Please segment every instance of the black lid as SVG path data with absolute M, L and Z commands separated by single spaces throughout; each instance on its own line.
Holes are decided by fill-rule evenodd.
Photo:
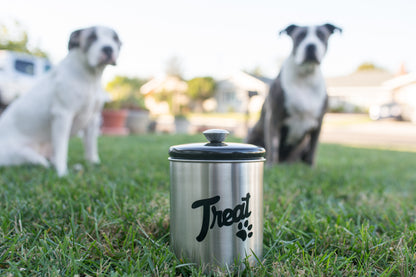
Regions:
M 264 160 L 265 150 L 264 148 L 249 144 L 237 143 L 225 143 L 223 142 L 229 131 L 218 129 L 211 129 L 204 132 L 204 134 L 210 143 L 195 143 L 172 146 L 169 150 L 169 156 L 173 159 L 200 160 Z

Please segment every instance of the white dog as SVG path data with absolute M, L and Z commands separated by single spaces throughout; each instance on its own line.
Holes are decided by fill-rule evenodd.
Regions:
M 67 175 L 67 162 L 68 144 L 70 136 L 75 135 L 80 131 L 84 131 L 84 140 L 85 156 L 88 161 L 99 164 L 99 159 L 97 147 L 97 139 L 99 128 L 100 113 L 106 97 L 101 86 L 101 77 L 104 69 L 108 64 L 115 65 L 117 60 L 121 44 L 117 33 L 113 30 L 106 27 L 98 26 L 75 31 L 71 34 L 68 46 L 68 55 L 38 83 L 33 88 L 10 105 L 0 118 L 0 166 L 17 165 L 28 163 L 49 166 L 49 160 L 53 163 L 59 176 Z

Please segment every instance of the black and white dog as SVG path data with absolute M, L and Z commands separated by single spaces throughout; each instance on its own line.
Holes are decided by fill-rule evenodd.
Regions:
M 99 130 L 99 121 L 101 109 L 107 97 L 101 86 L 101 78 L 103 71 L 108 64 L 115 65 L 118 57 L 121 44 L 117 33 L 110 28 L 98 26 L 73 31 L 68 42 L 68 55 L 29 91 L 14 102 L 7 108 L 0 118 L 0 166 L 17 165 L 28 163 L 49 166 L 49 160 L 54 165 L 59 176 L 65 175 L 67 171 L 67 162 L 68 142 L 71 135 L 75 135 L 80 131 L 84 131 L 85 158 L 89 161 L 95 163 L 100 162 L 97 147 L 97 138 Z
M 291 162 L 302 161 L 310 165 L 314 165 L 314 158 L 323 117 L 327 107 L 327 94 L 324 79 L 320 67 L 321 62 L 326 52 L 329 38 L 335 31 L 343 31 L 330 23 L 318 26 L 302 26 L 290 25 L 279 33 L 285 33 L 291 37 L 293 42 L 293 49 L 290 55 L 285 61 L 278 76 L 272 84 L 268 95 L 265 100 L 259 120 L 248 135 L 247 142 L 265 147 L 266 151 L 267 164 L 271 165 L 281 162 Z

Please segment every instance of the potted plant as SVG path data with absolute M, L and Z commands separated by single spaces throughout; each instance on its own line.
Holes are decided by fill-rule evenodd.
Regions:
M 147 133 L 149 128 L 150 122 L 149 110 L 145 106 L 143 97 L 139 97 L 133 94 L 130 94 L 127 99 L 124 100 L 122 104 L 123 107 L 128 110 L 128 113 L 126 122 L 126 126 L 129 130 L 131 134 L 143 134 Z
M 184 134 L 188 133 L 190 125 L 190 123 L 187 117 L 183 114 L 178 114 L 174 116 L 175 130 L 176 133 L 180 134 Z
M 115 76 L 113 80 L 108 83 L 106 88 L 110 95 L 113 101 L 106 103 L 105 108 L 103 111 L 103 133 L 107 132 L 113 134 L 125 135 L 129 133 L 129 130 L 126 126 L 128 115 L 132 113 L 131 110 L 138 110 L 139 107 L 144 107 L 144 103 L 140 99 L 140 88 L 145 81 L 135 77 Z M 137 128 L 131 128 L 130 129 L 134 129 L 133 132 L 137 132 Z M 148 124 L 147 120 L 144 124 Z M 132 126 L 130 122 L 128 126 Z M 112 125 L 110 127 L 107 123 Z
M 189 132 L 190 122 L 187 116 L 188 113 L 189 115 L 189 108 L 183 105 L 179 105 L 179 106 L 176 113 L 174 113 L 174 117 L 175 131 L 176 133 L 185 134 Z
M 123 136 L 128 135 L 129 131 L 126 127 L 126 122 L 128 111 L 122 108 L 119 100 L 112 100 L 114 101 L 107 102 L 104 106 L 102 113 L 102 123 L 101 130 L 102 134 L 107 135 L 116 135 Z

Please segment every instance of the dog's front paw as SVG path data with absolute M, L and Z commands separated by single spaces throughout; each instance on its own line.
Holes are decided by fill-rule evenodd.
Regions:
M 63 177 L 67 175 L 68 173 L 68 171 L 66 167 L 62 167 L 56 166 L 56 170 L 57 174 L 59 177 Z
M 68 174 L 67 170 L 65 171 L 57 172 L 58 177 L 64 177 Z
M 89 160 L 90 163 L 96 165 L 100 164 L 101 162 L 99 158 L 97 156 L 97 158 Z
M 94 164 L 100 164 L 100 159 L 98 155 L 89 156 L 87 155 L 86 154 L 85 158 L 89 163 Z

